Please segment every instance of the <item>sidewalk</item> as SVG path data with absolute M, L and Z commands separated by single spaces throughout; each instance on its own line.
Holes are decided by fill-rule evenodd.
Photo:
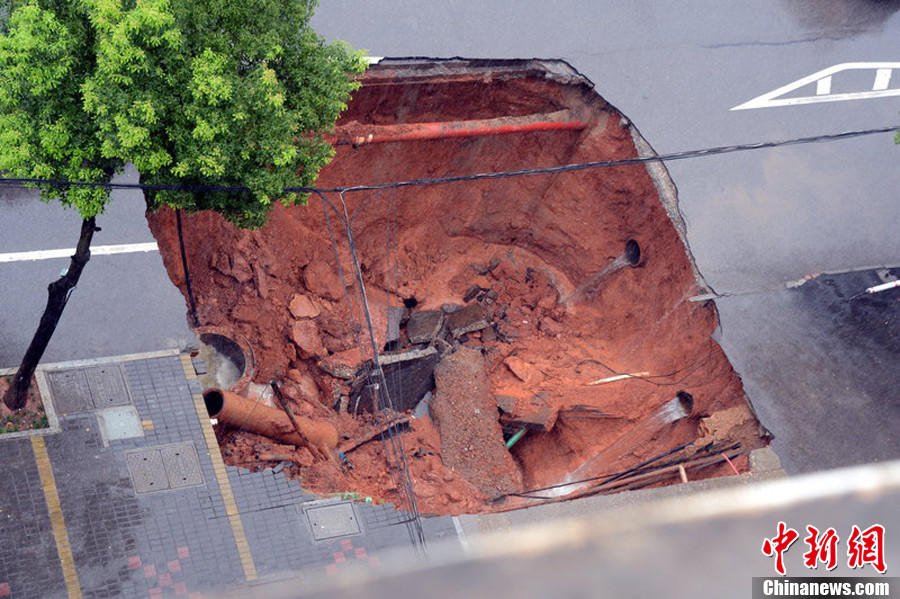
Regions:
M 150 597 L 208 597 L 262 582 L 290 578 L 308 579 L 337 575 L 348 567 L 380 568 L 383 559 L 404 560 L 415 559 L 405 514 L 390 506 L 316 499 L 275 469 L 254 473 L 224 465 L 202 399 L 191 359 L 171 351 L 152 356 L 139 356 L 44 367 L 60 428 L 45 435 L 0 440 L 0 461 L 4 466 L 4 484 L 0 485 L 0 594 L 0 598 L 51 597 Z M 457 536 L 452 519 L 428 518 L 424 525 L 428 542 Z

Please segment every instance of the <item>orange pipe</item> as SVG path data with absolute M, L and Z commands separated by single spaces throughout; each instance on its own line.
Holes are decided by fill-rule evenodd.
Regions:
M 211 387 L 202 393 L 209 416 L 230 427 L 251 432 L 295 446 L 307 446 L 305 442 L 294 428 L 286 414 L 282 411 L 249 399 L 233 392 Z M 319 422 L 297 415 L 295 417 L 301 430 L 313 445 L 325 451 L 325 455 L 330 455 L 337 446 L 338 434 L 335 428 L 328 422 Z
M 464 137 L 475 137 L 535 132 L 578 130 L 588 128 L 588 123 L 576 120 L 556 121 L 536 121 L 526 119 L 493 119 L 466 121 L 419 123 L 368 127 L 364 134 L 354 133 L 341 135 L 340 130 L 334 141 L 337 145 L 351 145 L 356 146 L 373 143 L 431 140 Z

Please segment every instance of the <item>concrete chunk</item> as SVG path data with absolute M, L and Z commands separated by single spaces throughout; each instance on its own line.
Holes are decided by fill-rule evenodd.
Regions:
M 406 309 L 402 307 L 390 307 L 388 311 L 387 320 L 387 331 L 386 342 L 388 343 L 400 340 L 400 328 L 401 322 L 406 313 Z
M 416 311 L 411 314 L 406 329 L 411 343 L 417 344 L 426 343 L 430 343 L 440 332 L 443 322 L 443 315 L 441 311 Z
M 450 331 L 453 337 L 457 338 L 464 334 L 480 330 L 490 326 L 483 307 L 477 303 L 473 303 L 466 306 L 460 310 L 448 316 L 447 320 Z
M 398 412 L 413 409 L 427 392 L 434 388 L 433 372 L 439 360 L 438 351 L 431 346 L 425 349 L 396 353 L 387 353 L 379 355 L 379 362 L 384 373 L 387 386 L 387 394 L 373 388 L 372 384 L 377 382 L 371 360 L 362 370 L 362 374 L 354 384 L 350 400 L 351 411 L 356 413 L 391 407 Z

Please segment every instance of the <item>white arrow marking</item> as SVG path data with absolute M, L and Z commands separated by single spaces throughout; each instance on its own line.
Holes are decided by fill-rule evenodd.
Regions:
M 76 252 L 75 248 L 67 249 L 41 250 L 0 254 L 0 263 L 8 262 L 29 261 L 71 257 Z M 92 256 L 103 255 L 121 254 L 125 253 L 158 251 L 158 246 L 156 242 L 147 243 L 95 246 L 90 249 Z
M 900 62 L 874 62 L 870 63 L 842 63 L 812 74 L 734 107 L 730 110 L 742 110 L 758 108 L 807 104 L 816 103 L 900 96 L 900 89 L 888 89 L 892 69 L 900 69 Z M 831 94 L 831 77 L 837 73 L 850 70 L 874 70 L 874 83 L 872 91 Z M 781 96 L 816 82 L 816 95 L 799 97 L 783 98 Z

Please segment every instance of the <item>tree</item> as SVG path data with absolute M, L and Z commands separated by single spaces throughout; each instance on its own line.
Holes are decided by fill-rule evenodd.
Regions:
M 304 195 L 283 193 L 286 187 L 310 186 L 334 152 L 325 139 L 357 84 L 352 76 L 366 68 L 363 56 L 342 42 L 327 43 L 309 27 L 316 0 L 7 0 L 0 3 L 0 169 L 8 176 L 64 182 L 59 184 L 36 184 L 44 201 L 56 201 L 77 211 L 83 219 L 81 237 L 67 273 L 48 287 L 48 306 L 5 400 L 12 410 L 24 405 L 28 384 L 87 260 L 96 220 L 110 200 L 108 187 L 70 185 L 65 182 L 107 183 L 131 161 L 141 174 L 142 183 L 160 186 L 145 195 L 150 209 L 163 205 L 190 210 L 216 210 L 241 227 L 262 226 L 275 200 L 288 205 L 305 201 Z M 247 191 L 196 191 L 161 188 L 169 186 L 240 187 Z

